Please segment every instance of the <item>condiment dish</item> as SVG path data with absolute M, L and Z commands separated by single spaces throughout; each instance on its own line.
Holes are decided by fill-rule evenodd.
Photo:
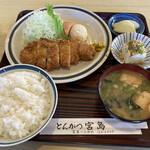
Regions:
M 136 33 L 143 33 L 145 29 L 145 26 L 142 20 L 138 17 L 134 15 L 127 13 L 120 13 L 113 15 L 108 21 L 108 25 L 112 33 L 117 36 L 117 35 L 121 34 L 116 32 L 113 30 L 113 24 L 116 23 L 117 23 L 124 20 L 132 20 L 138 23 L 139 24 L 139 28 L 137 30 L 136 28 Z
M 122 50 L 125 44 L 131 40 L 140 40 L 144 45 L 146 52 L 146 57 L 144 58 L 144 62 L 141 64 L 137 64 L 146 69 L 148 69 L 150 66 L 150 39 L 149 37 L 142 34 L 136 33 L 123 33 L 125 34 L 121 34 L 116 37 L 112 42 L 111 47 L 111 52 L 114 57 L 118 62 L 122 64 L 123 63 L 125 63 L 124 57 L 122 53 Z

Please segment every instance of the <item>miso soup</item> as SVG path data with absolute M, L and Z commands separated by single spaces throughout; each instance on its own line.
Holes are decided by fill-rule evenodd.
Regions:
M 144 77 L 134 72 L 130 71 L 120 70 L 122 71 L 116 71 L 108 75 L 103 81 L 100 90 L 100 94 L 102 99 L 104 103 L 112 112 L 121 117 L 130 120 L 142 120 L 146 119 L 150 117 L 150 81 Z

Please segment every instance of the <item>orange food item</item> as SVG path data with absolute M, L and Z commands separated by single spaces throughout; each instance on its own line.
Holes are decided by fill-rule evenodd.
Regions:
M 69 32 L 71 28 L 73 25 L 73 23 L 71 22 L 64 22 L 63 24 L 65 33 L 67 37 L 69 34 Z

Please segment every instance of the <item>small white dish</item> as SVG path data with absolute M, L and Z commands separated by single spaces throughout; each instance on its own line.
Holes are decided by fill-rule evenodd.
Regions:
M 10 65 L 6 67 L 1 68 L 0 71 L 0 75 L 1 77 L 6 75 L 10 73 L 26 71 L 26 72 L 39 73 L 43 76 L 42 77 L 47 79 L 48 83 L 48 85 L 50 96 L 48 96 L 49 98 L 50 103 L 49 110 L 47 114 L 46 118 L 39 127 L 25 136 L 21 138 L 16 139 L 0 137 L 0 147 L 5 147 L 17 145 L 27 141 L 28 140 L 29 140 L 35 136 L 43 130 L 50 121 L 54 114 L 57 106 L 58 99 L 58 95 L 56 86 L 53 80 L 49 75 L 48 73 L 38 67 L 30 65 L 20 64 L 16 64 L 18 65 Z M 12 117 L 11 115 L 10 117 Z
M 123 33 L 125 34 L 121 34 L 116 37 L 113 41 L 111 47 L 111 52 L 114 57 L 118 62 L 122 64 L 123 62 L 124 64 L 124 61 L 121 51 L 123 47 L 124 44 L 132 39 L 135 40 L 141 40 L 144 45 L 144 46 L 146 50 L 146 56 L 144 60 L 144 63 L 142 64 L 140 64 L 140 66 L 146 69 L 150 68 L 150 38 L 142 34 L 138 33 Z
M 110 49 L 109 51 L 111 45 L 112 39 L 111 33 L 108 26 L 107 25 L 104 21 L 104 20 L 94 13 L 85 9 L 73 6 L 55 6 L 54 8 L 54 12 L 58 14 L 63 21 L 69 21 L 73 22 L 77 24 L 81 24 L 85 26 L 87 30 L 88 34 L 88 38 L 87 43 L 91 44 L 95 42 L 102 42 L 106 45 L 103 51 L 101 52 L 97 52 L 94 59 L 91 61 L 83 61 L 76 65 L 72 65 L 70 69 L 69 70 L 61 68 L 60 69 L 49 72 L 47 73 L 51 75 L 51 77 L 54 79 L 55 83 L 63 83 L 72 82 L 83 78 L 89 75 L 99 68 L 105 61 L 109 55 L 110 51 Z M 34 11 L 33 11 L 23 17 L 16 22 L 9 32 L 6 39 L 5 45 L 5 49 L 6 55 L 10 64 L 21 64 L 20 60 L 19 55 L 24 46 L 23 35 L 22 30 L 24 29 L 26 21 L 27 21 L 29 16 L 33 15 Z M 46 10 L 46 8 L 42 8 L 37 10 L 35 11 L 41 11 Z

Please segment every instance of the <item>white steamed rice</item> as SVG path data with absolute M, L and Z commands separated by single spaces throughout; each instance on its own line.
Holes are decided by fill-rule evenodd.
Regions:
M 25 136 L 36 130 L 41 125 L 42 125 L 46 118 L 47 117 L 50 106 L 49 93 L 48 83 L 47 79 L 43 77 L 39 73 L 35 73 L 26 71 L 21 71 L 23 72 L 18 72 L 10 73 L 4 76 L 0 77 L 0 136 L 2 137 L 15 139 L 24 137 Z

